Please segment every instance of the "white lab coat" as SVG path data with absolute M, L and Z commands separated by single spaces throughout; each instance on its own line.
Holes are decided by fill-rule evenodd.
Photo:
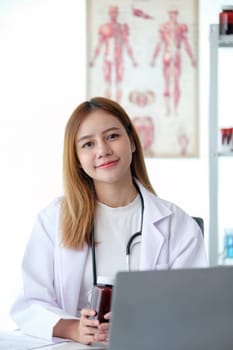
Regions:
M 23 285 L 23 292 L 13 306 L 11 312 L 12 317 L 20 329 L 27 334 L 51 340 L 54 325 L 62 318 L 77 318 L 77 310 L 79 299 L 80 289 L 88 251 L 87 245 L 80 251 L 61 247 L 60 242 L 59 217 L 60 201 L 56 200 L 40 213 L 28 243 L 22 263 Z M 144 200 L 145 207 L 141 242 L 140 265 L 140 270 L 207 267 L 207 259 L 202 234 L 197 223 L 180 208 L 169 202 L 156 197 L 139 184 Z

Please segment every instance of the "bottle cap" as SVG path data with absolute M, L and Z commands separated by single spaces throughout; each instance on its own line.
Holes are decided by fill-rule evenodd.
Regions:
M 233 10 L 233 5 L 225 5 L 221 6 L 221 9 L 224 10 Z
M 116 279 L 112 276 L 98 276 L 97 279 L 97 285 L 108 285 L 113 286 L 114 284 L 114 280 Z

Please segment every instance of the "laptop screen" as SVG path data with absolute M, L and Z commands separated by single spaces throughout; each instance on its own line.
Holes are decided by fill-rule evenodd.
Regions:
M 215 268 L 187 269 L 173 270 L 120 272 L 117 276 L 113 293 L 112 310 L 112 317 L 110 327 L 110 343 L 109 350 L 206 350 L 233 350 L 233 267 L 217 267 Z

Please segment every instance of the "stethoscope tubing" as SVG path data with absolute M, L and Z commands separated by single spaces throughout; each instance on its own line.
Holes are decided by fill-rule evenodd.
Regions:
M 97 279 L 96 262 L 95 246 L 94 231 L 94 226 L 92 227 L 91 236 L 91 242 L 92 258 L 92 263 L 93 281 L 93 285 L 96 286 L 97 284 Z

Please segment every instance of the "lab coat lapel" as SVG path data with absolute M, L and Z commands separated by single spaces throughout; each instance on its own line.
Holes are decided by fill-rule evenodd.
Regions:
M 146 225 L 142 233 L 141 250 L 140 266 L 140 270 L 147 270 L 154 269 L 158 261 L 159 256 L 164 243 L 164 238 L 158 230 L 153 226 L 152 221 L 150 224 Z
M 141 247 L 140 266 L 140 270 L 144 270 L 160 268 L 166 268 L 168 263 L 167 254 L 167 249 L 162 250 L 163 246 L 167 244 L 166 239 L 162 233 L 159 228 L 162 221 L 167 220 L 170 215 L 171 215 L 171 211 L 166 207 L 151 193 L 139 184 L 140 188 L 144 201 L 144 208 L 145 206 L 142 234 Z

